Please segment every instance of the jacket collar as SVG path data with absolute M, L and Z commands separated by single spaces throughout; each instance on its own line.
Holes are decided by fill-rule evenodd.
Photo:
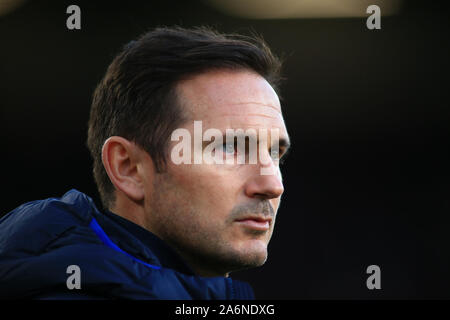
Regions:
M 137 255 L 144 259 L 150 259 L 148 250 L 151 252 L 152 260 L 156 258 L 160 265 L 165 268 L 169 268 L 185 274 L 194 275 L 196 274 L 179 255 L 167 244 L 165 242 L 149 231 L 138 225 L 110 211 L 104 211 L 103 214 L 111 221 L 115 224 L 118 225 L 140 241 L 145 248 L 136 245 L 136 242 L 132 243 L 126 239 L 121 239 L 114 235 L 110 235 L 113 240 L 118 242 L 119 247 L 131 254 Z M 128 242 L 128 246 L 124 244 Z

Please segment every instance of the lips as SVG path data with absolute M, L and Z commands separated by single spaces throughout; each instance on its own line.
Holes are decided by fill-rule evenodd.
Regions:
M 255 216 L 251 216 L 242 218 L 236 220 L 236 222 L 247 228 L 257 230 L 265 231 L 269 229 L 270 227 L 271 222 L 271 218 Z

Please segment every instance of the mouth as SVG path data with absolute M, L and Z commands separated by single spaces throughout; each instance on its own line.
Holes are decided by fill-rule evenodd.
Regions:
M 271 221 L 272 223 L 272 218 L 268 217 L 254 216 L 248 216 L 235 220 L 238 224 L 239 224 L 246 228 L 253 229 L 253 230 L 266 231 L 270 229 Z

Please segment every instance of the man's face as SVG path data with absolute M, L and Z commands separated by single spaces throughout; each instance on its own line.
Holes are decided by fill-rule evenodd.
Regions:
M 235 270 L 263 265 L 267 257 L 267 246 L 273 231 L 276 215 L 283 190 L 282 178 L 277 161 L 270 158 L 270 131 L 278 128 L 280 142 L 280 156 L 284 153 L 284 142 L 288 142 L 288 137 L 281 111 L 279 100 L 273 89 L 265 79 L 258 75 L 249 71 L 211 71 L 190 78 L 179 83 L 177 87 L 180 102 L 190 118 L 182 127 L 189 131 L 193 140 L 194 134 L 194 120 L 201 121 L 203 133 L 210 128 L 216 128 L 225 133 L 225 129 L 255 129 L 256 133 L 265 128 L 269 133 L 268 142 L 258 141 L 258 147 L 263 149 L 261 158 L 270 159 L 264 165 L 258 160 L 257 164 L 240 164 L 235 161 L 231 164 L 204 163 L 198 164 L 176 164 L 168 157 L 166 173 L 158 174 L 145 203 L 148 229 L 170 244 L 188 263 L 198 274 L 206 276 L 223 275 Z M 224 158 L 228 150 L 224 140 L 224 146 L 214 151 L 223 153 Z M 274 174 L 265 175 L 261 174 L 262 166 L 272 170 Z M 171 142 L 171 148 L 178 142 Z

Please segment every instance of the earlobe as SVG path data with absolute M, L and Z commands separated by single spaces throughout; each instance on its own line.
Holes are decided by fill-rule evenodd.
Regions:
M 139 161 L 138 157 L 136 155 L 136 150 L 137 146 L 133 143 L 122 137 L 116 136 L 112 136 L 105 141 L 102 150 L 102 161 L 105 169 L 110 179 L 117 191 L 122 193 L 127 197 L 134 201 L 141 201 L 144 197 L 144 186 L 138 169 Z

